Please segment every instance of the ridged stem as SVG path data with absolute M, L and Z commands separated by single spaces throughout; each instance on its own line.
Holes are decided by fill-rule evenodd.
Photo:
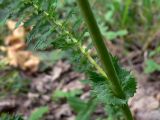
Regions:
M 86 25 L 87 23 L 88 29 L 89 31 L 93 41 L 94 45 L 96 48 L 98 54 L 102 63 L 104 71 L 105 71 L 108 77 L 111 81 L 112 87 L 114 92 L 118 97 L 123 98 L 125 97 L 119 82 L 118 77 L 116 73 L 115 69 L 113 65 L 113 63 L 110 56 L 110 53 L 109 53 L 101 34 L 96 21 L 90 7 L 88 0 L 77 0 L 78 4 L 83 15 L 85 20 Z
M 88 29 L 92 38 L 92 40 L 99 56 L 104 70 L 106 73 L 110 81 L 111 87 L 111 88 L 116 96 L 122 99 L 126 98 L 125 97 L 124 92 L 123 93 L 122 88 L 119 82 L 119 78 L 118 77 L 112 61 L 111 58 L 110 54 L 106 46 L 102 36 L 100 30 L 93 14 L 89 3 L 88 0 L 77 0 L 77 2 L 82 13 L 86 24 L 87 24 Z M 130 110 L 127 104 L 122 107 L 122 109 L 123 111 L 127 120 L 133 120 Z

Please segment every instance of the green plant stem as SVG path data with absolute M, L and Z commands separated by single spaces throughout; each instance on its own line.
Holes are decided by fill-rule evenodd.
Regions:
M 127 0 L 126 3 L 125 8 L 122 19 L 122 24 L 121 22 L 122 27 L 124 27 L 126 20 L 127 22 L 127 17 L 129 12 L 129 8 L 132 2 L 131 0 Z
M 133 118 L 129 107 L 128 104 L 124 104 L 126 105 L 122 106 L 122 110 L 125 115 L 126 120 L 135 120 Z
M 86 56 L 86 57 L 92 65 L 96 68 L 98 72 L 102 75 L 108 80 L 107 76 L 105 72 L 103 70 L 96 62 L 90 55 L 89 53 L 85 51 L 85 49 L 81 46 L 79 44 L 79 48 L 82 54 Z
M 106 46 L 102 36 L 100 32 L 99 28 L 93 14 L 90 6 L 88 0 L 77 0 L 79 7 L 84 17 L 84 19 L 88 27 L 88 29 L 92 38 L 92 40 L 96 48 L 97 52 L 99 56 L 104 69 L 110 81 L 111 85 L 111 87 L 115 95 L 120 98 L 123 99 L 125 98 L 124 92 L 123 92 L 119 82 L 119 79 L 116 72 L 112 61 L 111 58 L 110 54 Z M 122 108 L 127 120 L 133 120 L 131 113 L 127 104 L 122 107 Z
M 79 8 L 80 6 L 81 12 L 82 12 L 86 23 L 94 44 L 96 48 L 98 54 L 101 60 L 104 70 L 106 73 L 108 77 L 111 81 L 112 87 L 112 89 L 116 95 L 120 98 L 124 98 L 125 96 L 120 85 L 119 80 L 114 67 L 112 62 L 110 54 L 106 47 L 105 42 L 104 42 L 101 34 L 96 21 L 92 12 L 90 6 L 88 2 L 88 0 L 77 0 L 78 2 Z

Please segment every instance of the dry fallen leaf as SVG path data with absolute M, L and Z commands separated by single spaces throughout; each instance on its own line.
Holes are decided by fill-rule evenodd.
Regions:
M 25 33 L 25 28 L 21 25 L 17 28 L 15 30 L 16 22 L 14 21 L 10 20 L 6 22 L 9 29 L 10 30 L 12 31 L 12 35 L 7 36 L 4 42 L 5 44 L 5 46 L 1 46 L 0 49 L 1 51 L 6 52 L 6 56 L 7 55 L 5 59 L 8 61 L 9 65 L 14 67 L 18 67 L 23 70 L 28 71 L 32 73 L 37 71 L 40 63 L 40 59 L 37 56 L 33 55 L 33 53 L 29 51 L 25 50 L 26 46 L 24 39 L 26 32 Z
M 8 29 L 12 31 L 13 36 L 20 38 L 24 38 L 26 33 L 25 28 L 21 25 L 23 25 L 23 22 L 20 26 L 19 24 L 19 27 L 15 29 L 16 25 L 16 22 L 11 20 L 8 20 L 7 23 L 7 27 L 10 28 Z
M 20 38 L 24 38 L 26 33 L 25 34 L 25 30 L 24 27 L 21 26 L 19 27 L 13 31 L 13 36 Z
M 39 58 L 33 55 L 30 55 L 29 59 L 24 63 L 24 66 L 25 70 L 29 70 L 31 72 L 36 72 L 38 69 L 38 65 L 39 67 L 40 62 Z
M 38 68 L 40 62 L 39 58 L 31 54 L 33 53 L 26 51 L 18 51 L 8 50 L 8 58 L 10 62 L 9 63 L 10 65 L 15 67 L 19 67 L 23 70 L 27 70 L 31 72 L 35 72 L 39 69 Z
M 7 26 L 9 29 L 9 30 L 13 31 L 15 29 L 16 23 L 16 22 L 12 20 L 8 20 L 7 22 Z
M 7 48 L 3 46 L 0 46 L 0 51 L 5 52 L 7 51 Z
M 8 48 L 16 51 L 17 50 L 22 50 L 26 48 L 26 46 L 24 40 L 19 38 L 12 35 L 7 37 L 6 36 L 5 43 L 5 44 Z

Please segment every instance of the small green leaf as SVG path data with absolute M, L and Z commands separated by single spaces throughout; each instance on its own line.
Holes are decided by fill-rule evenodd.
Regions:
M 112 10 L 108 11 L 105 15 L 105 20 L 111 23 L 113 23 L 114 19 L 113 20 L 114 10 Z
M 58 99 L 64 98 L 75 97 L 76 95 L 80 95 L 82 92 L 82 90 L 76 90 L 67 92 L 59 91 L 61 90 L 56 90 L 53 94 L 52 98 L 54 99 L 52 100 L 60 100 Z
M 117 38 L 117 37 L 121 37 L 127 35 L 128 34 L 127 30 L 121 30 L 116 32 L 110 31 L 106 33 L 106 37 L 110 40 L 113 40 Z
M 145 73 L 152 73 L 156 71 L 160 71 L 160 65 L 155 62 L 155 61 L 152 60 L 148 60 L 145 62 L 146 66 L 144 70 Z
M 90 117 L 92 113 L 93 113 L 96 108 L 97 104 L 97 100 L 96 99 L 92 99 L 92 97 L 88 102 L 85 108 L 81 110 L 78 114 L 76 118 L 76 120 L 90 120 Z
M 119 63 L 117 58 L 116 57 L 112 57 L 112 60 L 114 64 L 115 69 L 119 78 L 120 82 L 121 85 L 126 97 L 126 101 L 127 100 L 131 97 L 135 95 L 134 94 L 136 91 L 137 83 L 134 76 L 128 71 L 123 68 Z
M 44 115 L 45 114 L 48 112 L 49 112 L 49 108 L 46 106 L 37 108 L 32 112 L 30 118 L 29 116 L 29 120 L 40 120 Z
M 108 81 L 101 75 L 95 72 L 91 72 L 89 73 L 90 75 L 90 79 L 92 82 L 92 94 L 97 97 L 98 100 L 103 103 L 108 104 L 117 105 L 121 105 L 126 104 L 126 101 L 128 100 L 122 99 L 121 99 L 115 96 L 112 91 L 110 83 L 108 83 Z
M 78 113 L 86 108 L 87 104 L 88 103 L 86 103 L 82 100 L 80 98 L 74 97 L 68 97 L 67 102 L 68 100 L 69 105 L 73 108 L 74 111 Z

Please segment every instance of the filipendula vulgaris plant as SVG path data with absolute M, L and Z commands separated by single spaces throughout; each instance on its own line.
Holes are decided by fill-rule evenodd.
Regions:
M 24 27 L 28 27 L 31 28 L 27 38 L 27 43 L 32 46 L 37 50 L 59 49 L 66 51 L 66 53 L 70 55 L 70 60 L 76 64 L 75 68 L 78 68 L 81 72 L 85 72 L 90 78 L 92 86 L 92 98 L 90 99 L 95 99 L 95 101 L 98 101 L 97 104 L 104 104 L 108 114 L 111 119 L 115 120 L 119 120 L 124 119 L 129 120 L 133 120 L 130 110 L 127 103 L 129 98 L 133 96 L 136 90 L 136 82 L 133 76 L 119 65 L 117 58 L 112 56 L 109 52 L 104 42 L 96 21 L 93 14 L 88 0 L 74 0 L 78 3 L 78 7 L 71 9 L 66 9 L 70 12 L 63 11 L 62 6 L 58 6 L 58 2 L 63 2 L 65 1 L 49 0 L 2 0 L 0 3 L 0 15 L 1 13 L 0 23 L 1 25 L 5 23 L 7 19 L 18 19 L 17 26 L 23 23 Z M 93 41 L 86 41 L 86 37 L 85 34 L 88 30 Z M 98 54 L 93 56 L 90 51 L 91 51 L 94 45 Z M 77 16 L 78 13 L 77 10 L 80 10 L 84 18 L 84 20 Z M 62 12 L 67 13 L 66 17 Z M 68 7 L 74 7 L 74 4 Z M 88 26 L 85 29 L 85 23 Z M 77 17 L 72 17 L 75 15 Z

